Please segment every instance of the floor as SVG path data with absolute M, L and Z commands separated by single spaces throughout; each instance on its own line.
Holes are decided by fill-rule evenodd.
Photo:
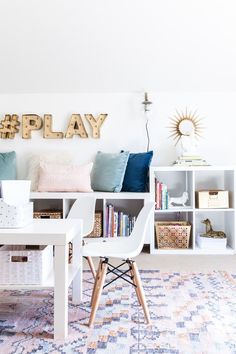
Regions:
M 196 255 L 150 255 L 149 250 L 147 245 L 143 250 L 143 251 L 136 259 L 139 269 L 149 270 L 156 269 L 162 272 L 169 271 L 188 272 L 205 272 L 217 270 L 222 270 L 227 271 L 231 273 L 236 273 L 236 256 L 232 255 L 221 256 L 215 255 L 202 255 L 204 256 Z M 89 269 L 86 260 L 84 263 L 84 269 Z M 114 264 L 119 264 L 116 260 L 112 260 Z M 97 259 L 94 259 L 95 266 L 97 266 Z

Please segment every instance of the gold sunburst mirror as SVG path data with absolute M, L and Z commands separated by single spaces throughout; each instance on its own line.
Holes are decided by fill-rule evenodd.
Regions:
M 169 137 L 173 138 L 176 142 L 175 143 L 176 146 L 180 140 L 181 156 L 198 156 L 196 140 L 202 136 L 203 127 L 202 122 L 202 118 L 199 118 L 195 110 L 194 114 L 186 109 L 185 113 L 176 111 L 176 113 L 173 118 L 170 118 L 171 124 L 169 127 L 171 134 Z
M 176 114 L 171 119 L 170 117 L 171 124 L 168 128 L 170 129 L 171 135 L 168 137 L 172 137 L 176 141 L 175 146 L 183 136 L 195 137 L 197 138 L 202 137 L 202 129 L 203 131 L 202 119 L 197 116 L 196 111 L 193 114 L 190 110 L 188 113 L 187 108 L 185 112 L 178 112 L 176 109 Z

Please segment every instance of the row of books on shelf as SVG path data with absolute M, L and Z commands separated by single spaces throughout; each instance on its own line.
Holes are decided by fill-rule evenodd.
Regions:
M 157 210 L 160 209 L 168 209 L 169 197 L 167 186 L 166 184 L 161 182 L 157 179 L 155 179 L 155 203 L 156 201 L 155 207 Z
M 136 218 L 135 216 L 131 216 L 121 211 L 116 211 L 113 204 L 108 204 L 106 207 L 106 212 L 105 237 L 114 237 L 129 236 L 131 233 L 133 229 Z

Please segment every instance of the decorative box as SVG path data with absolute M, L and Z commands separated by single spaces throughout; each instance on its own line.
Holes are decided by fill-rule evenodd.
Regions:
M 25 226 L 32 222 L 33 218 L 33 203 L 31 202 L 25 204 L 19 205 L 10 205 L 4 202 L 3 199 L 0 199 L 0 228 L 20 228 Z
M 191 229 L 191 225 L 189 222 L 185 221 L 158 221 L 160 222 L 155 222 L 156 234 L 157 247 L 160 249 L 175 249 L 188 248 L 189 246 L 189 242 Z
M 35 250 L 35 249 L 30 250 L 28 247 L 19 245 L 17 246 L 5 245 L 0 248 L 0 262 L 1 266 L 0 279 L 0 284 L 41 284 L 47 279 L 49 274 L 53 268 L 53 246 L 39 246 L 39 249 Z
M 205 237 L 201 234 L 197 234 L 196 241 L 197 241 L 197 245 L 202 249 L 225 249 L 227 245 L 227 238 L 219 238 Z
M 203 191 L 197 191 L 196 193 L 196 197 L 197 207 L 200 208 L 229 208 L 229 192 L 226 190 L 211 190 L 205 191 L 201 190 Z

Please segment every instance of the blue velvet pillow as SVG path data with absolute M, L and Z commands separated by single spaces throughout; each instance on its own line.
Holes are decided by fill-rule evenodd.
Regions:
M 128 151 L 117 153 L 106 153 L 98 152 L 96 156 L 94 164 L 91 175 L 91 186 L 94 191 L 120 192 L 121 190 L 128 159 L 129 155 Z
M 153 155 L 153 151 L 148 151 L 150 152 L 140 153 L 130 153 L 125 174 L 122 189 L 122 191 L 129 192 L 145 192 L 147 189 L 148 176 L 149 168 Z
M 16 179 L 16 155 L 15 151 L 11 151 L 13 152 L 1 153 L 0 154 L 0 180 L 12 180 Z

